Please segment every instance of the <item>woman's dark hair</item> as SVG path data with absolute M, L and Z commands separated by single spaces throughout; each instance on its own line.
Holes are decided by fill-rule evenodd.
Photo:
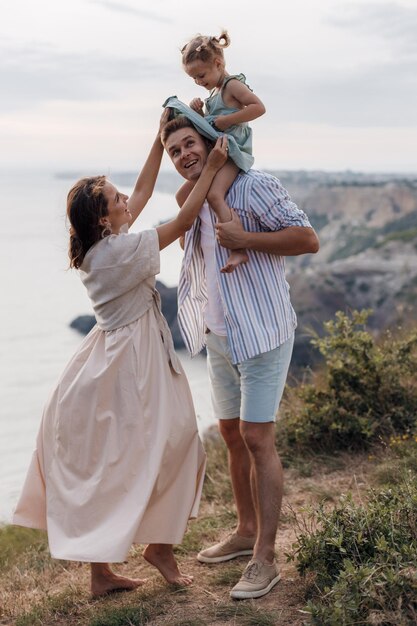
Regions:
M 100 219 L 108 214 L 108 209 L 107 200 L 103 192 L 106 181 L 106 176 L 94 176 L 80 179 L 70 190 L 67 197 L 67 217 L 70 223 L 70 234 L 69 249 L 70 267 L 78 269 L 81 265 L 88 250 L 101 239 L 104 226 L 100 223 Z

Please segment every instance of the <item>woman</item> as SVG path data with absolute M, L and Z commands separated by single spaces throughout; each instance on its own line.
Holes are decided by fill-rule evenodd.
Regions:
M 159 134 L 168 114 L 163 114 L 159 132 L 130 198 L 120 192 L 103 176 L 80 179 L 68 193 L 67 212 L 70 223 L 70 265 L 78 269 L 95 311 L 97 323 L 67 366 L 45 409 L 33 457 L 13 521 L 18 525 L 46 529 L 51 553 L 54 558 L 91 562 L 91 594 L 98 596 L 120 589 L 131 590 L 142 584 L 143 580 L 126 578 L 113 573 L 108 563 L 124 561 L 132 542 L 148 544 L 142 556 L 158 569 L 169 583 L 189 585 L 193 577 L 181 573 L 174 558 L 172 544 L 181 542 L 189 517 L 196 515 L 200 498 L 204 469 L 204 453 L 198 436 L 194 411 L 187 380 L 175 353 L 169 328 L 161 313 L 159 295 L 155 289 L 155 276 L 159 271 L 159 252 L 190 228 L 198 213 L 216 173 L 227 159 L 227 138 L 221 138 L 213 149 L 201 176 L 177 218 L 154 229 L 128 235 L 127 229 L 136 219 L 152 194 L 163 152 Z

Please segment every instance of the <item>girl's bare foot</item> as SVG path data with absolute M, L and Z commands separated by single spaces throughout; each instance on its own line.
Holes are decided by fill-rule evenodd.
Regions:
M 248 262 L 249 258 L 245 250 L 239 250 L 232 250 L 225 266 L 221 270 L 222 273 L 229 273 L 233 272 L 238 265 Z
M 133 579 L 117 575 L 111 570 L 107 563 L 91 563 L 91 593 L 94 598 L 114 592 L 119 591 L 131 591 L 144 584 L 145 580 L 139 579 Z
M 156 567 L 164 577 L 168 583 L 184 586 L 190 585 L 193 581 L 193 577 L 182 573 L 179 570 L 173 554 L 172 545 L 168 544 L 149 544 L 143 552 L 143 556 L 147 562 Z

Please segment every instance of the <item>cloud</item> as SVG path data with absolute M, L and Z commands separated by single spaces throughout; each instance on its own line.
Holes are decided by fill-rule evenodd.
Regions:
M 411 55 L 417 55 L 417 8 L 407 7 L 396 2 L 384 3 L 365 3 L 341 6 L 342 14 L 328 17 L 326 21 L 336 27 L 347 29 L 353 29 L 357 32 L 378 37 L 391 44 L 393 50 L 396 54 Z
M 124 57 L 107 56 L 98 52 L 72 53 L 61 52 L 50 46 L 42 44 L 35 44 L 19 47 L 4 46 L 0 41 L 0 84 L 2 84 L 2 97 L 0 101 L 0 111 L 20 110 L 29 108 L 46 101 L 57 100 L 69 100 L 75 101 L 95 99 L 114 99 L 115 89 L 120 89 L 120 98 L 131 88 L 141 84 L 153 84 L 167 76 L 169 71 L 167 67 L 148 58 Z
M 159 14 L 132 7 L 124 3 L 112 1 L 113 0 L 89 0 L 91 4 L 95 4 L 116 12 L 133 15 L 140 18 L 156 21 L 162 23 L 173 23 L 173 19 Z
M 365 2 L 364 4 L 345 4 L 338 7 L 338 14 L 326 18 L 326 22 L 338 28 L 348 31 L 353 52 L 359 36 L 367 36 L 366 47 L 361 48 L 366 54 L 361 63 L 356 54 L 352 54 L 353 62 L 337 69 L 324 65 L 319 69 L 305 68 L 300 70 L 296 76 L 288 75 L 276 81 L 273 76 L 264 77 L 261 85 L 258 79 L 259 93 L 266 93 L 270 84 L 273 91 L 273 101 L 283 123 L 297 122 L 329 124 L 340 127 L 417 127 L 416 103 L 417 99 L 417 9 L 405 7 L 395 2 L 373 4 Z M 384 44 L 382 50 L 386 49 L 389 54 L 381 54 L 381 46 L 376 44 L 380 41 Z
M 267 108 L 270 115 L 272 107 L 282 123 L 296 122 L 328 124 L 341 127 L 417 127 L 417 119 L 415 103 L 417 99 L 417 82 L 415 78 L 417 71 L 417 65 L 414 60 L 374 65 L 342 72 L 323 72 L 319 74 L 284 78 L 277 82 L 272 75 L 263 77 L 262 81 L 258 80 L 257 91 L 267 95 L 274 107 L 268 104 Z

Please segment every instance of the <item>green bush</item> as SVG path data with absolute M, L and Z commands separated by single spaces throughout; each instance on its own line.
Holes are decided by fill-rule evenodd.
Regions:
M 326 334 L 323 338 L 315 337 L 311 343 L 319 349 L 325 361 L 321 375 L 316 377 L 314 383 L 302 384 L 289 390 L 281 410 L 282 419 L 278 422 L 277 441 L 279 447 L 301 452 L 307 450 L 318 452 L 346 449 L 355 450 L 366 449 L 372 444 L 397 433 L 413 432 L 416 426 L 417 404 L 417 386 L 415 380 L 415 373 L 417 369 L 417 331 L 403 339 L 395 339 L 388 333 L 380 343 L 364 328 L 370 311 L 354 312 L 350 317 L 338 311 L 335 320 L 324 323 Z
M 376 456 L 372 455 L 369 458 L 376 461 L 372 474 L 373 482 L 385 487 L 394 486 L 406 480 L 404 479 L 417 481 L 417 435 L 404 434 L 391 437 L 387 445 L 383 450 L 383 455 L 376 449 Z
M 341 626 L 355 624 L 379 624 L 396 626 L 417 623 L 417 486 L 413 479 L 394 488 L 371 493 L 366 506 L 354 504 L 351 497 L 343 497 L 331 513 L 322 505 L 311 515 L 318 530 L 300 532 L 290 559 L 296 559 L 299 572 L 304 576 L 311 571 L 320 595 L 308 604 L 307 610 L 312 615 L 312 624 Z
M 364 624 L 387 626 L 414 626 L 417 622 L 417 570 L 411 567 L 401 569 L 375 566 L 361 566 L 356 569 L 348 566 L 341 574 L 339 579 L 322 604 L 312 602 L 306 607 L 311 616 L 311 623 L 317 626 L 350 626 Z

